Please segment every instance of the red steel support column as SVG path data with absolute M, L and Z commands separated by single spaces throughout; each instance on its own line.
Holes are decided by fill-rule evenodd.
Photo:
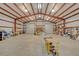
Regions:
M 55 34 L 56 32 L 56 28 L 57 30 L 56 24 L 55 22 Z
M 16 32 L 16 19 L 14 19 L 14 32 Z
M 63 34 L 65 34 L 65 18 L 63 21 Z

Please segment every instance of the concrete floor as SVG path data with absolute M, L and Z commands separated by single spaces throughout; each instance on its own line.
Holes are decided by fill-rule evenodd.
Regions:
M 24 34 L 22 35 L 21 35 L 13 37 L 10 38 L 0 42 L 0 55 L 13 55 L 17 56 L 15 55 L 20 56 L 18 55 L 25 56 L 38 56 L 47 55 L 45 49 L 44 51 L 44 47 L 43 38 L 40 36 L 36 36 L 29 34 Z
M 59 48 L 60 52 L 59 55 L 62 56 L 79 56 L 79 48 L 78 44 L 79 46 L 79 41 L 77 40 L 71 40 L 67 37 L 62 37 L 58 35 L 50 34 L 43 34 L 39 36 L 35 36 L 32 34 L 23 34 L 18 36 L 12 37 L 11 38 L 1 41 L 0 42 L 0 55 L 3 56 L 47 56 L 47 51 L 45 46 L 44 37 L 48 37 L 46 36 L 50 37 L 48 36 L 53 37 L 53 40 L 60 42 L 59 47 L 60 45 L 60 50 Z
M 60 48 L 61 52 L 60 55 L 65 56 L 79 56 L 79 40 L 72 40 L 66 37 L 62 37 L 62 40 L 60 40 L 61 44 L 61 50 Z

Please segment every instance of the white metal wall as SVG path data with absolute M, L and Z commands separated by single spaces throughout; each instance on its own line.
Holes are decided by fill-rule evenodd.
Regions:
M 5 26 L 12 27 L 14 25 L 11 23 L 0 20 L 0 26 Z M 1 19 L 13 22 L 13 19 L 10 18 L 0 14 L 0 19 Z M 11 31 L 12 31 L 12 28 L 6 28 L 0 27 L 0 30 Z
M 40 21 L 42 22 L 37 21 L 39 22 L 34 22 L 26 23 L 26 24 L 25 28 L 26 26 L 25 30 L 26 28 L 25 32 L 28 33 L 34 33 L 34 31 L 36 27 L 36 25 L 43 25 L 44 27 L 44 32 L 47 33 L 53 33 L 53 24 L 49 22 Z
M 45 33 L 46 33 L 48 34 L 53 33 L 53 24 L 49 23 L 45 23 Z
M 0 30 L 2 31 L 3 30 L 8 32 L 13 30 L 14 24 L 12 22 L 14 22 L 14 19 L 12 19 L 3 15 L 0 14 Z M 23 28 L 23 25 L 20 25 L 16 24 L 16 27 Z M 22 24 L 21 22 L 17 21 L 17 23 Z M 17 29 L 18 31 L 23 29 Z M 6 27 L 1 27 L 1 26 L 5 26 Z M 7 28 L 10 27 L 12 28 Z M 10 22 L 8 22 L 9 20 Z M 2 19 L 2 20 L 1 21 L 1 19 Z M 4 20 L 5 20 L 5 21 L 4 22 Z
M 34 27 L 35 27 L 34 23 L 29 23 L 27 24 L 26 25 L 26 33 L 28 33 L 33 34 L 34 32 Z

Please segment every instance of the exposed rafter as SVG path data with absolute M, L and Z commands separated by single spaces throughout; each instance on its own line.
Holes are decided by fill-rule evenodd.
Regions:
M 79 15 L 79 13 L 75 13 L 75 14 L 69 16 L 63 19 L 67 19 L 77 15 Z M 57 23 L 63 21 L 61 20 L 59 21 L 57 21 Z
M 63 19 L 67 19 L 72 17 L 78 15 L 79 13 L 74 14 L 67 17 L 66 16 L 76 11 L 77 10 L 79 10 L 79 8 L 78 8 L 74 10 L 63 16 L 62 15 Z M 68 10 L 72 7 L 76 5 L 76 3 L 73 4 L 65 10 L 60 14 L 57 16 L 59 16 Z M 62 20 L 58 21 L 56 22 L 61 22 Z M 65 17 L 67 18 L 64 18 Z
M 47 21 L 51 23 L 55 23 L 53 22 L 48 20 L 45 20 L 41 22 Z M 36 20 L 31 20 L 27 22 L 31 22 L 30 21 L 32 22 Z M 42 18 L 41 20 L 43 20 Z M 26 21 L 25 23 L 27 23 Z M 40 22 L 40 21 L 39 20 L 39 22 Z
M 17 4 L 13 3 L 17 8 L 18 9 L 22 12 L 20 13 L 24 13 L 22 14 L 26 15 L 19 7 Z M 26 17 L 25 19 L 27 20 Z
M 51 22 L 56 22 L 57 23 L 60 22 L 65 19 L 65 20 L 77 15 L 79 15 L 79 13 L 77 12 L 79 10 L 79 7 L 78 7 L 72 10 L 72 11 L 69 11 L 69 10 L 71 10 L 71 8 L 74 8 L 77 4 L 76 3 L 73 3 L 68 6 L 65 10 L 63 10 L 63 7 L 66 7 L 67 4 L 65 3 L 63 4 L 62 5 L 60 4 L 60 7 L 56 10 L 56 12 L 53 13 L 53 14 L 51 15 L 51 11 L 52 11 L 52 9 L 55 9 L 55 7 L 57 7 L 58 5 L 57 5 L 58 3 L 56 3 L 53 5 L 53 7 L 51 7 L 51 10 L 49 12 L 47 12 L 49 9 L 48 7 L 50 7 L 48 2 L 44 12 L 42 12 L 43 11 L 43 7 L 42 7 L 43 5 L 41 5 L 41 8 L 39 13 L 39 10 L 37 10 L 38 12 L 36 14 L 35 11 L 36 11 L 36 9 L 38 9 L 38 6 L 37 7 L 36 9 L 34 9 L 35 6 L 34 5 L 38 5 L 38 4 L 35 4 L 33 5 L 32 3 L 29 3 L 30 6 L 32 7 L 29 9 L 27 7 L 25 3 L 21 4 L 24 8 L 27 9 L 28 12 L 27 12 L 28 14 L 25 13 L 25 12 L 23 12 L 23 11 L 18 4 L 15 3 L 12 3 L 12 5 L 9 5 L 8 3 L 3 3 L 4 6 L 7 7 L 9 10 L 8 10 L 2 7 L 2 6 L 0 6 L 0 9 L 3 10 L 4 12 L 0 12 L 0 14 L 7 16 L 8 17 L 13 19 L 16 19 L 21 22 L 31 21 L 31 20 L 34 20 L 34 18 L 37 19 L 38 16 L 37 15 L 43 15 L 43 20 L 45 18 L 45 16 L 51 17 L 48 20 L 50 20 Z M 33 12 L 33 14 L 31 14 L 31 11 L 29 10 L 32 9 Z M 33 19 L 29 18 L 33 16 L 34 17 Z M 15 6 L 15 7 L 11 7 L 11 6 Z M 72 13 L 76 12 L 75 14 Z M 57 13 L 59 14 L 56 16 Z M 67 11 L 69 11 L 68 13 Z M 21 15 L 20 13 L 22 13 Z M 9 10 L 11 10 L 9 11 Z M 18 11 L 18 10 L 20 10 Z M 13 12 L 15 12 L 13 13 Z M 22 15 L 22 14 L 24 14 Z M 28 15 L 28 14 L 30 14 Z M 62 10 L 63 10 L 63 11 Z M 66 12 L 67 12 L 67 13 Z M 66 13 L 66 14 L 65 13 Z M 37 16 L 37 17 L 36 17 Z
M 56 2 L 53 7 L 49 13 L 50 16 L 52 12 L 51 12 L 55 7 L 57 4 Z M 49 20 L 53 19 L 51 18 L 47 19 Z
M 77 9 L 73 10 L 65 15 L 61 16 L 64 18 L 66 16 L 67 16 L 72 13 L 78 10 L 79 10 L 79 8 L 75 8 Z
M 79 21 L 79 19 L 75 20 L 65 22 L 65 24 L 66 24 Z M 63 23 L 59 24 L 57 25 L 62 25 Z
M 56 15 L 65 5 L 65 2 L 64 4 L 52 15 Z M 57 21 L 59 20 L 56 20 L 53 22 Z M 51 17 L 50 19 L 52 19 Z
M 71 8 L 77 4 L 75 3 L 73 4 L 66 9 L 57 16 L 60 16 L 64 13 Z
M 65 3 L 52 15 L 56 15 L 66 4 Z
M 3 3 L 3 4 L 16 13 L 20 16 L 22 16 L 20 14 L 11 7 L 5 3 Z
M 63 19 L 67 19 L 77 15 L 79 15 L 79 13 L 75 13 L 75 14 L 69 16 Z
M 76 9 L 70 12 L 63 16 L 62 15 L 63 18 L 72 13 L 78 10 L 79 10 L 79 8 Z M 79 13 L 77 13 L 75 14 L 70 16 L 64 19 L 67 19 L 74 16 L 79 14 Z M 63 20 L 60 20 L 57 22 L 61 22 Z
M 45 10 L 45 15 L 47 12 L 47 8 L 48 10 L 49 3 L 48 3 Z M 44 21 L 45 16 L 44 14 L 43 19 Z
M 0 14 L 1 14 L 10 18 L 15 19 L 17 19 L 13 17 L 4 13 L 0 12 Z
M 35 11 L 34 11 L 32 3 L 30 3 L 33 13 L 35 14 Z M 36 20 L 36 15 L 35 18 Z
M 57 4 L 56 2 L 53 7 L 49 13 L 50 16 L 52 10 L 54 9 Z
M 8 13 L 17 18 L 19 17 L 17 16 L 5 9 L 1 7 L 0 8 L 2 10 L 3 10 Z M 23 21 L 17 20 L 21 22 Z M 9 17 L 12 18 L 14 17 Z M 2 14 L 3 14 L 3 13 L 2 12 Z
M 21 15 L 11 7 L 5 3 L 3 3 L 4 5 L 10 9 L 21 17 L 23 16 Z M 21 21 L 22 21 L 22 20 L 21 19 Z
M 21 19 L 22 18 L 34 16 L 39 14 L 42 15 L 43 15 L 55 18 L 62 19 L 64 18 L 54 16 L 47 14 L 41 13 L 37 13 L 35 14 L 29 15 L 18 18 L 16 19 Z
M 31 15 L 31 14 L 25 4 L 23 3 L 24 8 L 26 9 L 28 14 Z M 29 18 L 28 18 L 29 20 L 31 19 Z
M 17 18 L 19 16 L 17 16 L 5 9 L 1 7 L 0 8 L 0 9 L 8 13 Z

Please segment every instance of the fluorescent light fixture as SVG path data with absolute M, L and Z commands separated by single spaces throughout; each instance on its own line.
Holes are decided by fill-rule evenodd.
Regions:
M 38 16 L 41 17 L 41 15 Z
M 25 11 L 26 12 L 28 12 L 26 8 Z
M 48 17 L 47 20 L 49 20 Z
M 41 4 L 39 2 L 38 7 L 38 9 L 41 9 Z
M 52 9 L 52 12 L 54 12 L 56 11 Z

